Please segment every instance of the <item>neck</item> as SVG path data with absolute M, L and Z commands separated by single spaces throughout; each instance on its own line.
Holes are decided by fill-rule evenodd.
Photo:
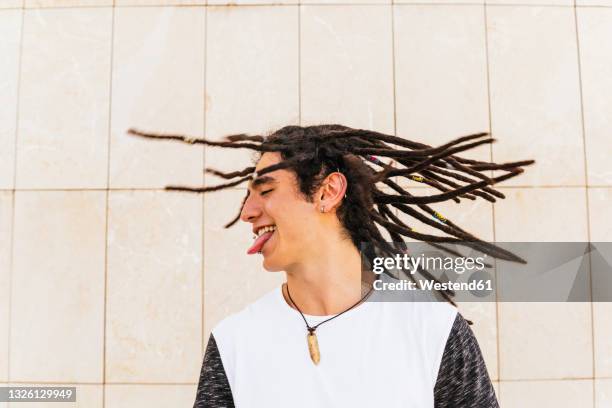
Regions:
M 359 252 L 350 241 L 339 240 L 332 244 L 323 242 L 318 245 L 317 256 L 311 256 L 307 262 L 297 264 L 286 270 L 286 283 L 283 287 L 283 294 L 287 303 L 294 308 L 296 304 L 300 311 L 305 314 L 322 316 L 341 313 L 362 299 L 371 285 L 364 288 L 362 280 L 361 261 L 361 256 Z M 290 300 L 287 291 L 287 285 L 291 296 Z

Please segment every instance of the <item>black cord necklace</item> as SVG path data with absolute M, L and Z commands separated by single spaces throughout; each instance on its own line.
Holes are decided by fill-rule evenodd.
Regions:
M 310 326 L 307 321 L 304 315 L 299 308 L 292 299 L 289 290 L 288 284 L 285 283 L 287 289 L 287 293 L 290 300 L 302 317 L 307 327 L 308 334 L 307 335 L 307 342 L 310 355 L 311 359 L 316 366 L 320 360 L 320 352 L 316 335 L 315 330 L 322 324 L 335 318 L 357 306 L 359 304 L 366 299 L 373 289 L 373 286 L 365 296 L 356 303 L 347 309 L 340 313 L 319 323 L 314 326 Z

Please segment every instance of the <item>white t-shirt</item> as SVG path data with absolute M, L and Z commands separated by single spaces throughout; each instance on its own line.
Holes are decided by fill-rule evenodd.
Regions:
M 204 360 L 194 407 L 286 408 L 365 407 L 406 408 L 410 407 L 461 406 L 497 407 L 497 401 L 473 334 L 455 307 L 449 303 L 432 301 L 406 302 L 380 302 L 369 300 L 317 327 L 316 332 L 320 353 L 320 363 L 316 365 L 312 362 L 308 349 L 306 325 L 300 313 L 288 305 L 279 286 L 239 312 L 225 318 L 213 328 Z M 473 363 L 462 372 L 445 372 L 442 380 L 439 374 L 442 368 L 453 363 L 442 364 L 443 356 L 450 362 L 458 355 L 469 357 Z M 478 401 L 486 401 L 486 405 L 458 405 L 454 403 L 442 405 L 442 396 L 435 402 L 434 387 L 449 398 L 464 399 Z M 304 315 L 310 326 L 334 316 Z M 476 381 L 474 386 L 457 383 L 459 374 L 473 378 L 465 382 Z

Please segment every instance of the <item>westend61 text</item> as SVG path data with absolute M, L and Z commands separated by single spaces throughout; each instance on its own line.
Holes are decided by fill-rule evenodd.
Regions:
M 395 282 L 383 282 L 378 280 L 374 281 L 373 286 L 374 290 L 381 291 L 389 290 L 394 291 L 417 290 L 434 290 L 473 291 L 492 291 L 493 289 L 491 281 L 482 279 L 468 282 L 437 282 L 430 280 L 418 280 L 420 287 L 417 286 L 416 282 L 406 280 L 402 280 Z

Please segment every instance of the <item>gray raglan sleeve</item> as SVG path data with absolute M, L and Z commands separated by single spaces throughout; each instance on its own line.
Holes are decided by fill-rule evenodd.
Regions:
M 232 393 L 215 339 L 211 332 L 207 345 L 200 374 L 196 397 L 193 408 L 235 408 Z
M 493 386 L 489 377 L 481 351 L 473 332 L 461 314 L 458 311 L 450 332 L 443 354 L 434 390 L 434 408 L 500 408 L 498 403 Z

